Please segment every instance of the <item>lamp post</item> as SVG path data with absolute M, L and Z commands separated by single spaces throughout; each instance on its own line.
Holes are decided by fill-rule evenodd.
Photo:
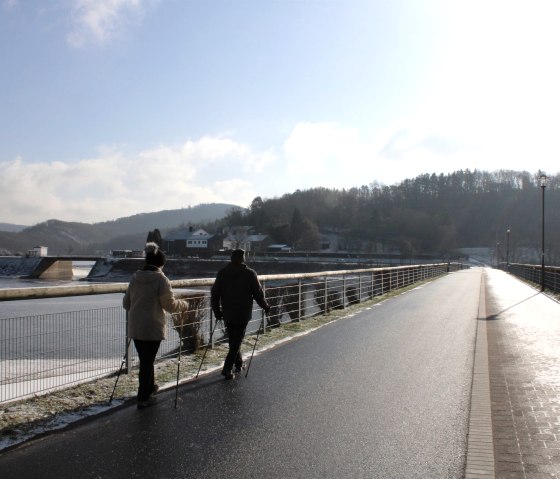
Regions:
M 506 272 L 510 273 L 509 272 L 509 246 L 510 232 L 510 228 L 507 228 L 507 237 L 506 256 Z
M 541 291 L 545 291 L 545 190 L 547 181 L 547 177 L 545 174 L 541 174 L 539 177 L 540 186 L 542 191 L 542 233 L 541 238 L 542 242 L 541 253 Z

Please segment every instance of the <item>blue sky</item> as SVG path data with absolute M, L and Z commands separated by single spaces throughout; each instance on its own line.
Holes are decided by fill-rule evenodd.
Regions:
M 52 218 L 70 221 L 96 222 L 146 212 L 220 201 L 247 207 L 255 196 L 268 198 L 311 187 L 349 188 L 374 183 L 391 184 L 425 173 L 446 173 L 461 169 L 509 169 L 558 173 L 560 117 L 560 5 L 557 1 L 349 0 L 0 0 L 0 143 L 1 187 L 0 222 L 32 224 Z

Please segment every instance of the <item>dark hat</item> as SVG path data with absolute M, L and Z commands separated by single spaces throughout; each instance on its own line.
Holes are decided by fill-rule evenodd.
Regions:
M 234 249 L 231 255 L 231 261 L 237 263 L 241 263 L 244 261 L 245 251 L 242 249 Z
M 147 242 L 145 248 L 145 260 L 146 264 L 150 266 L 154 266 L 160 268 L 165 265 L 166 260 L 166 256 L 163 252 L 155 242 Z

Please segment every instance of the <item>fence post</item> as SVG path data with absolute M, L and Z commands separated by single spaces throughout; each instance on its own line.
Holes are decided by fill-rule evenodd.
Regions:
M 325 313 L 328 313 L 329 311 L 328 291 L 328 278 L 329 277 L 325 276 L 325 289 L 324 287 L 325 295 L 324 299 L 325 303 Z
M 302 308 L 302 282 L 300 277 L 298 280 L 298 322 L 302 321 L 301 320 Z
M 346 274 L 343 274 L 343 278 L 342 297 L 342 309 L 345 309 L 346 305 L 346 300 L 345 302 L 346 296 Z
M 261 322 L 263 326 L 263 329 L 262 333 L 264 334 L 266 331 L 266 321 L 265 314 L 264 310 L 261 309 Z M 265 294 L 265 298 L 266 296 L 266 282 L 263 282 L 263 290 Z
M 361 273 L 358 273 L 358 303 L 361 303 L 362 291 L 362 277 Z
M 213 311 L 211 307 L 210 309 L 210 317 L 209 321 L 210 333 L 210 348 L 213 349 L 214 347 L 215 342 L 214 341 L 214 336 L 212 333 L 213 329 L 214 331 L 214 326 L 213 322 L 214 320 Z
M 128 374 L 130 366 L 131 346 L 132 340 L 130 343 L 128 340 L 128 333 L 129 313 L 127 309 L 126 313 L 125 328 L 126 328 L 125 333 L 125 364 L 123 370 L 123 374 Z

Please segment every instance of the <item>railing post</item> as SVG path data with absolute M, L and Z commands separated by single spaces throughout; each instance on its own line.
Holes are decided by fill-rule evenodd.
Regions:
M 358 303 L 361 303 L 362 291 L 362 277 L 361 273 L 358 273 Z
M 325 313 L 328 313 L 329 311 L 328 292 L 328 278 L 329 277 L 325 276 L 325 289 L 324 287 L 325 295 L 324 299 L 325 303 Z
M 298 280 L 298 322 L 302 321 L 301 320 L 302 310 L 302 282 L 300 277 Z
M 125 328 L 126 328 L 125 333 L 125 364 L 123 370 L 123 374 L 128 374 L 130 366 L 131 349 L 131 345 L 132 341 L 128 342 L 128 333 L 129 313 L 127 309 L 126 313 Z
M 263 326 L 263 330 L 262 333 L 264 334 L 266 331 L 266 320 L 264 310 L 261 309 L 261 322 Z M 266 282 L 263 281 L 263 285 L 262 285 L 265 296 L 266 298 Z
M 346 300 L 345 302 L 346 294 L 346 274 L 343 274 L 342 296 L 342 309 L 345 309 L 346 305 Z
M 212 333 L 212 332 L 214 329 L 214 317 L 212 308 L 210 306 L 210 316 L 209 320 L 210 334 L 210 341 L 209 345 L 211 349 L 213 349 L 215 344 L 214 340 L 214 336 Z

